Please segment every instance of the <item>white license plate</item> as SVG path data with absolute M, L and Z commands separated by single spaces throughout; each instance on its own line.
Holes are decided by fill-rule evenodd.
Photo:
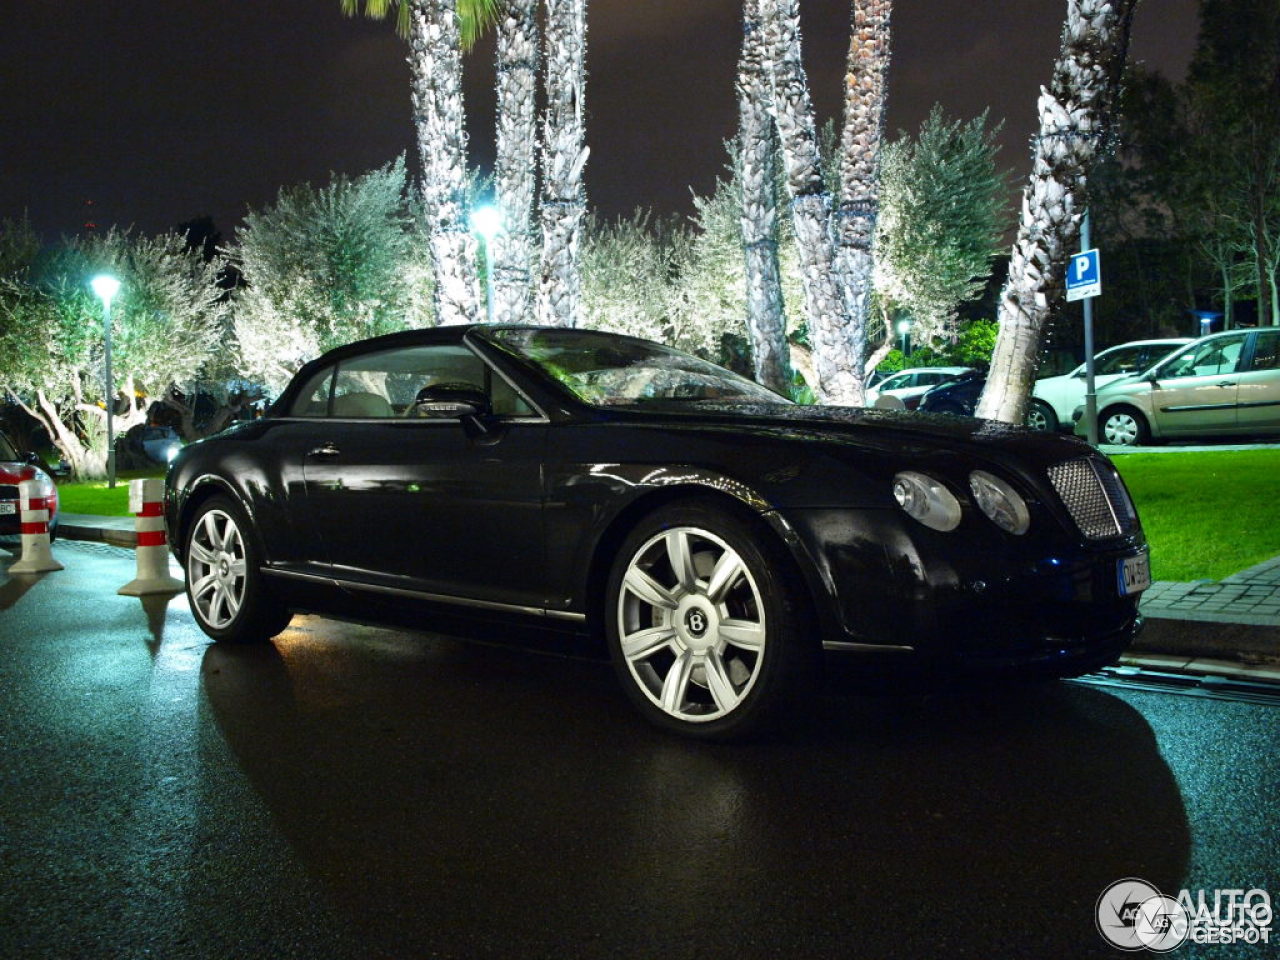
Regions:
M 17 512 L 17 504 L 13 502 L 0 502 L 0 515 L 15 515 Z
M 1137 556 L 1121 559 L 1117 566 L 1117 582 L 1120 595 L 1125 596 L 1139 593 L 1150 587 L 1151 582 L 1149 556 L 1146 552 Z

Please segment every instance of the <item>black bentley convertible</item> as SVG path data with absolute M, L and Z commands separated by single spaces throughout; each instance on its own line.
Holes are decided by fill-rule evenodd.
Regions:
M 371 620 L 415 618 L 426 629 L 448 611 L 489 619 L 528 618 L 597 640 L 638 708 L 664 727 L 714 739 L 746 733 L 807 694 L 824 664 L 839 658 L 870 670 L 898 665 L 948 675 L 1072 676 L 1114 660 L 1139 628 L 1138 595 L 1150 583 L 1146 541 L 1125 486 L 1108 460 L 1080 441 L 981 420 L 864 409 L 798 406 L 729 371 L 663 345 L 609 334 L 566 329 L 486 326 L 409 331 L 345 346 L 306 364 L 266 416 L 185 448 L 171 466 L 165 503 L 171 543 L 185 569 L 191 608 L 204 631 L 218 641 L 264 641 L 282 630 L 298 608 Z

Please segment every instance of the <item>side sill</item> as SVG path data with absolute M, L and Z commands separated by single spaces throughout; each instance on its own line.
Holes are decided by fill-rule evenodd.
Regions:
M 337 579 L 333 577 L 281 568 L 264 568 L 262 572 L 267 575 L 326 584 L 348 589 L 404 597 L 423 601 L 537 617 L 580 623 L 586 622 L 586 614 L 461 597 Z

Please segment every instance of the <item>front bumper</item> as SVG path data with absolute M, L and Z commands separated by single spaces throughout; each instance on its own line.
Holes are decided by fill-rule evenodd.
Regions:
M 827 654 L 861 656 L 871 660 L 914 662 L 966 673 L 998 672 L 1012 669 L 1060 675 L 1086 672 L 1111 661 L 1134 639 L 1141 627 L 1137 594 L 1125 595 L 1116 575 L 1122 561 L 1147 551 L 1142 536 L 1120 538 L 1100 546 L 1004 535 L 988 524 L 945 534 L 927 530 L 895 511 L 809 511 L 791 520 L 804 553 Z

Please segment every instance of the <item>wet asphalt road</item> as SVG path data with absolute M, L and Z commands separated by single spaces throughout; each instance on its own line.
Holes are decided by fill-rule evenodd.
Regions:
M 1266 887 L 1279 905 L 1280 708 L 1062 683 L 946 696 L 821 696 L 809 723 L 772 741 L 731 747 L 690 744 L 652 731 L 631 712 L 607 667 L 302 616 L 270 647 L 216 648 L 195 627 L 183 598 L 144 602 L 114 594 L 134 574 L 132 553 L 100 545 L 56 543 L 65 570 L 35 578 L 0 578 L 0 958 L 16 958 L 725 957 L 1110 957 L 1094 927 L 1094 902 L 1110 882 L 1135 875 L 1174 895 L 1181 888 Z M 1182 947 L 1172 956 L 1275 957 L 1266 947 Z

